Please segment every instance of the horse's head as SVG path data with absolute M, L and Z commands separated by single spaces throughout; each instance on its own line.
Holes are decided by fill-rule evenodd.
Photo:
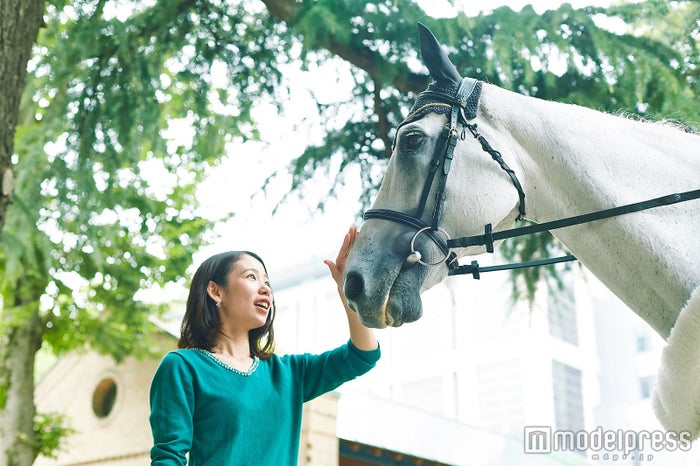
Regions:
M 419 24 L 422 58 L 434 81 L 418 97 L 408 116 L 397 129 L 392 156 L 373 207 L 365 213 L 365 223 L 351 252 L 346 270 L 344 289 L 350 307 L 357 312 L 365 325 L 377 328 L 396 326 L 417 320 L 422 314 L 420 293 L 446 279 L 450 267 L 457 266 L 456 255 L 446 245 L 448 236 L 483 233 L 484 225 L 491 223 L 495 225 L 512 220 L 517 216 L 518 197 L 503 170 L 488 157 L 474 139 L 465 137 L 469 129 L 475 132 L 476 126 L 467 124 L 476 118 L 482 84 L 475 80 L 461 77 L 431 32 Z

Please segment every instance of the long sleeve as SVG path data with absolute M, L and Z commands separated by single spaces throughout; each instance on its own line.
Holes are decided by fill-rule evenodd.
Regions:
M 164 357 L 155 374 L 150 388 L 150 422 L 154 440 L 154 444 L 151 453 L 151 464 L 161 466 L 185 465 L 187 461 L 186 455 L 192 446 L 194 403 L 193 376 L 192 371 L 180 355 L 172 351 Z
M 303 392 L 304 401 L 309 401 L 324 393 L 335 389 L 344 383 L 364 374 L 375 366 L 381 355 L 380 348 L 369 351 L 359 350 L 350 340 L 348 343 L 330 351 L 315 356 L 307 355 L 301 356 L 304 393 Z

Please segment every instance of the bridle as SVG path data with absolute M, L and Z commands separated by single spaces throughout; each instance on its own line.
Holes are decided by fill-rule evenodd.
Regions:
M 413 120 L 413 116 L 432 106 L 450 106 L 448 121 L 438 140 L 418 206 L 414 215 L 387 209 L 370 209 L 365 212 L 363 220 L 376 219 L 388 220 L 406 225 L 416 230 L 410 242 L 410 253 L 406 261 L 413 263 L 419 263 L 425 266 L 437 266 L 445 262 L 451 273 L 458 270 L 457 255 L 451 250 L 449 234 L 439 226 L 442 217 L 446 195 L 446 184 L 458 139 L 464 139 L 465 133 L 464 128 L 468 128 L 474 137 L 481 143 L 483 150 L 490 153 L 492 157 L 509 176 L 519 195 L 519 220 L 525 217 L 525 194 L 514 172 L 503 160 L 499 152 L 493 150 L 488 142 L 478 133 L 476 124 L 470 124 L 465 112 L 469 99 L 476 93 L 478 81 L 472 78 L 463 78 L 454 96 L 435 91 L 427 90 L 419 95 L 428 98 L 432 102 L 412 112 L 397 128 L 397 133 L 402 126 Z M 443 259 L 433 263 L 424 262 L 421 255 L 415 248 L 416 239 L 423 233 L 434 242 L 443 253 Z M 436 199 L 430 225 L 426 224 L 422 219 L 428 199 L 439 170 Z M 464 126 L 460 132 L 458 127 L 460 123 Z
M 371 209 L 364 212 L 363 220 L 378 219 L 391 221 L 408 226 L 416 231 L 410 242 L 410 253 L 405 261 L 431 267 L 446 263 L 449 275 L 470 274 L 477 280 L 482 272 L 538 266 L 576 260 L 575 256 L 571 255 L 521 263 L 482 267 L 474 260 L 468 265 L 458 265 L 456 253 L 451 248 L 474 246 L 485 246 L 487 252 L 493 253 L 495 241 L 571 226 L 657 207 L 700 198 L 700 189 L 661 197 L 627 205 L 539 224 L 496 232 L 492 232 L 492 224 L 485 225 L 484 234 L 451 239 L 446 231 L 439 226 L 443 213 L 446 194 L 446 184 L 458 139 L 464 139 L 468 129 L 481 146 L 509 177 L 519 196 L 517 221 L 525 217 L 525 194 L 515 172 L 507 165 L 498 151 L 494 150 L 485 138 L 478 132 L 476 123 L 470 123 L 465 111 L 470 98 L 478 98 L 478 81 L 472 78 L 463 78 L 454 96 L 428 89 L 420 94 L 431 102 L 413 111 L 397 128 L 397 135 L 400 128 L 429 107 L 449 107 L 449 119 L 438 140 L 418 206 L 414 215 L 387 209 Z M 423 234 L 434 242 L 443 254 L 442 259 L 432 263 L 425 262 L 415 246 L 417 238 Z M 429 225 L 422 220 L 429 195 L 439 170 L 435 204 Z M 460 122 L 464 127 L 458 130 Z

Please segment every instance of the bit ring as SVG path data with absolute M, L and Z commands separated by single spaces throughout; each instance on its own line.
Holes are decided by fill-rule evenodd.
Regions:
M 415 249 L 415 244 L 416 238 L 426 231 L 433 230 L 431 226 L 420 228 L 411 239 L 410 246 L 410 253 L 406 260 L 410 263 L 418 263 L 428 267 L 441 265 L 443 263 L 449 258 L 449 250 L 442 259 L 434 263 L 428 263 L 422 260 L 422 256 L 420 252 Z M 445 236 L 446 240 L 450 240 L 449 234 L 442 228 L 438 227 L 437 231 L 441 233 Z

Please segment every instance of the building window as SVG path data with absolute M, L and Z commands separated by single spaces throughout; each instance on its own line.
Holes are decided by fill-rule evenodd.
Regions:
M 117 385 L 115 380 L 109 377 L 102 380 L 97 386 L 93 394 L 92 405 L 95 415 L 99 418 L 106 418 L 112 411 L 116 402 L 117 392 Z
M 582 392 L 581 375 L 580 370 L 557 361 L 553 360 L 553 386 L 555 421 L 557 430 L 563 430 L 576 432 L 584 429 L 584 422 Z
M 653 391 L 654 385 L 654 375 L 644 376 L 639 379 L 640 387 L 640 393 L 643 399 L 647 399 L 651 397 Z
M 650 339 L 648 335 L 639 335 L 636 340 L 637 342 L 637 351 L 640 353 L 648 351 L 651 349 L 651 343 Z

